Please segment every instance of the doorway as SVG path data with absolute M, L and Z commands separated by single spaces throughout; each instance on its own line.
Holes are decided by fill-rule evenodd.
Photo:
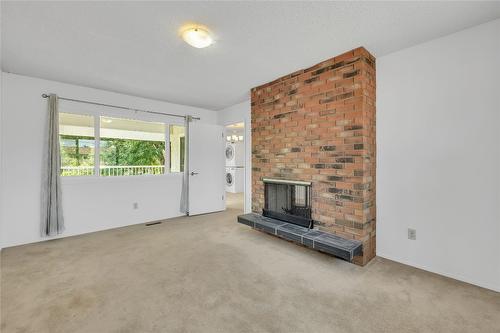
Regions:
M 226 160 L 225 174 L 226 205 L 227 209 L 234 209 L 243 211 L 244 207 L 245 191 L 245 163 L 246 159 L 245 146 L 245 122 L 238 122 L 225 126 L 226 145 L 225 150 L 225 162 Z

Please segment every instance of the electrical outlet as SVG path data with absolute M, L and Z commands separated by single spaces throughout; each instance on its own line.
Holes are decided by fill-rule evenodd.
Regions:
M 414 229 L 408 228 L 408 239 L 411 240 L 416 240 L 416 230 Z
M 138 209 L 138 203 L 136 202 L 133 203 L 133 208 L 134 210 Z

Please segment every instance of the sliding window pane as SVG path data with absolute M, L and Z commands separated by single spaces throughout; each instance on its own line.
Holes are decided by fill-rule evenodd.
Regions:
M 159 175 L 165 173 L 165 124 L 161 123 L 125 119 L 121 118 L 100 117 L 100 175 L 105 176 Z
M 177 125 L 171 125 L 170 128 L 170 163 L 170 172 L 184 172 L 185 154 L 185 127 Z
M 94 153 L 95 149 L 94 126 L 94 117 L 92 116 L 63 113 L 59 113 L 59 131 L 61 159 L 61 176 L 85 176 L 94 175 Z

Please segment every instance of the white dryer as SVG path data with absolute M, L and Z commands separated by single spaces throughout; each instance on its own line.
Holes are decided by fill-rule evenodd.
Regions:
M 226 167 L 226 177 L 225 175 L 226 183 L 226 191 L 232 193 L 239 193 L 244 191 L 244 168 L 242 167 Z
M 226 145 L 225 155 L 226 159 L 226 166 L 243 166 L 244 164 L 244 146 L 243 142 L 237 142 L 233 143 L 231 142 L 227 142 Z

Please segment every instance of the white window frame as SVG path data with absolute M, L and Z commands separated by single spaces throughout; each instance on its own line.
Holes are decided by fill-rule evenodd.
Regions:
M 63 113 L 94 117 L 94 175 L 66 176 L 61 176 L 62 180 L 85 179 L 87 180 L 92 179 L 119 179 L 161 177 L 172 175 L 182 175 L 184 172 L 171 172 L 170 167 L 170 126 L 173 125 L 185 127 L 185 122 L 168 119 L 172 121 L 161 120 L 156 117 L 138 117 L 138 112 L 133 112 L 125 114 L 121 110 L 120 113 L 113 112 L 91 111 L 84 108 L 73 107 L 69 108 L 61 108 L 59 113 Z M 165 137 L 164 141 L 165 145 L 165 152 L 164 173 L 156 175 L 149 174 L 141 175 L 133 175 L 129 176 L 125 175 L 105 177 L 100 176 L 100 129 L 101 117 L 108 117 L 147 122 L 163 123 L 165 131 Z
M 95 147 L 94 152 L 94 174 L 96 178 L 100 178 L 100 123 L 101 117 L 99 116 L 94 116 L 94 143 Z

